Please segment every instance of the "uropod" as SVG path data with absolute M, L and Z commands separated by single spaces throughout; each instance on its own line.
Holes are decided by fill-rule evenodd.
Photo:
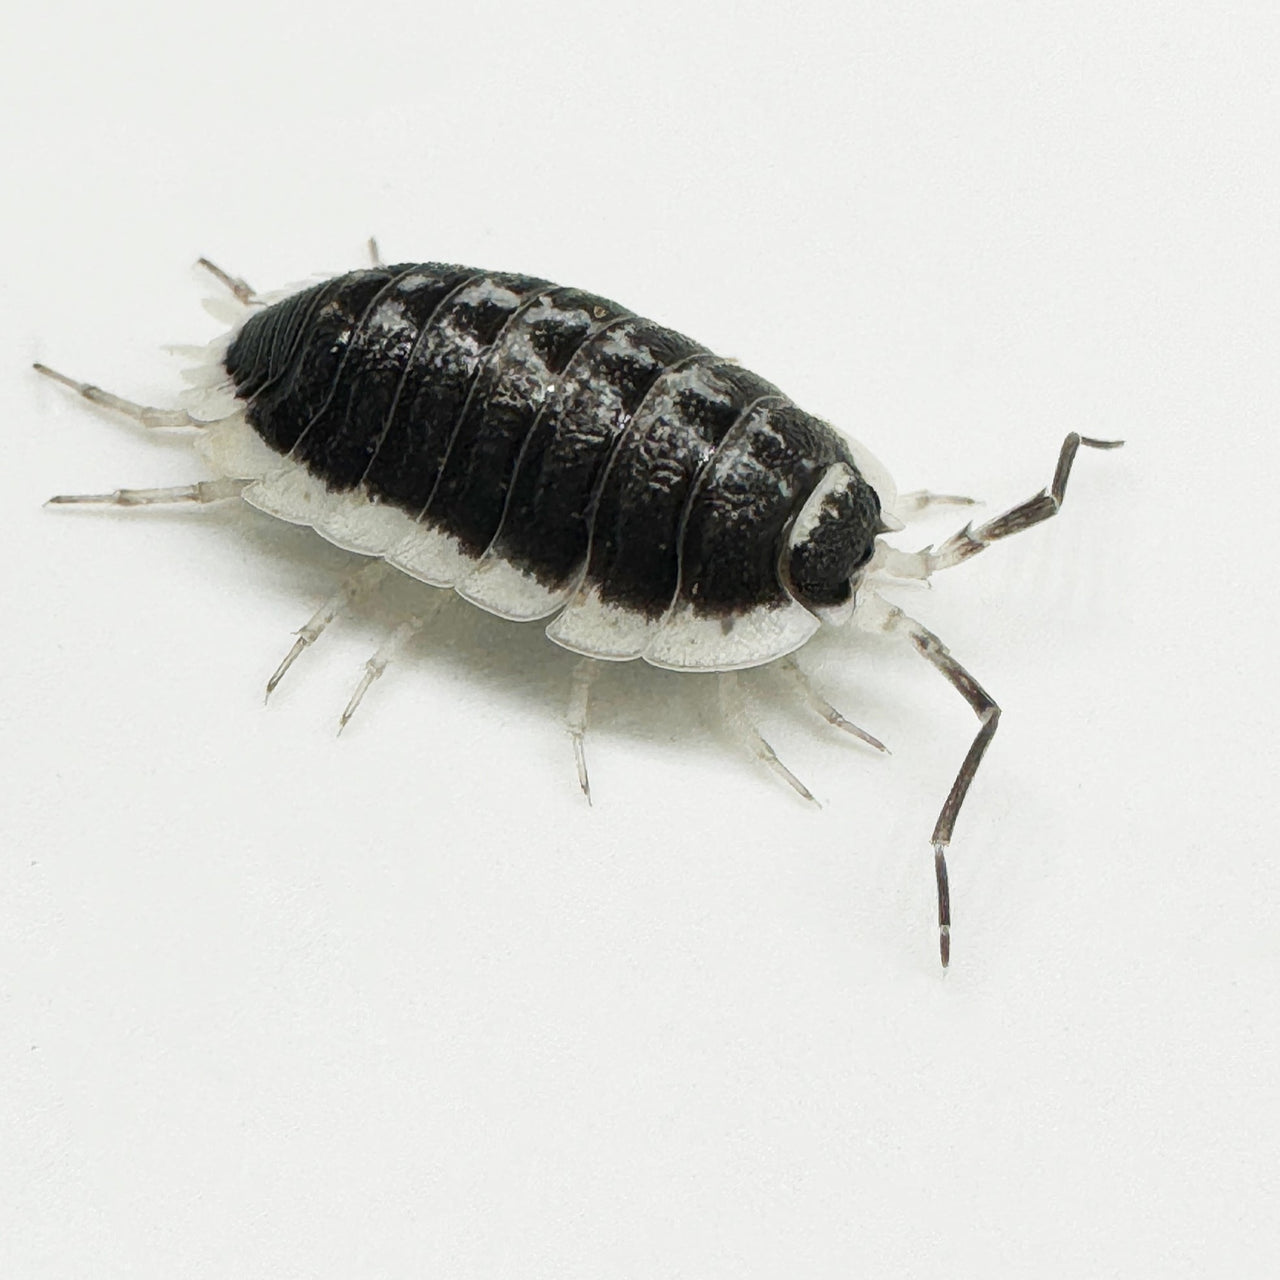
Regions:
M 182 349 L 194 359 L 183 409 L 145 407 L 37 364 L 37 370 L 149 428 L 188 428 L 215 478 L 175 487 L 57 496 L 51 502 L 126 506 L 243 501 L 367 558 L 311 618 L 270 680 L 267 692 L 354 596 L 395 571 L 510 620 L 542 622 L 551 641 L 582 656 L 571 681 L 567 714 L 582 790 L 590 797 L 584 746 L 591 681 L 600 662 L 639 660 L 677 671 L 718 673 L 720 702 L 727 720 L 759 758 L 807 799 L 814 799 L 751 722 L 736 672 L 778 662 L 815 712 L 876 748 L 882 744 L 839 713 L 810 685 L 793 656 L 821 627 L 845 627 L 899 635 L 943 675 L 974 711 L 980 725 L 940 811 L 932 835 L 942 964 L 949 962 L 951 924 L 946 855 L 958 813 L 997 725 L 1000 708 L 932 631 L 878 594 L 884 581 L 924 579 L 1058 513 L 1079 447 L 1107 449 L 1122 442 L 1067 435 L 1049 488 L 984 524 L 968 524 L 939 545 L 908 553 L 883 539 L 929 508 L 969 500 L 925 491 L 899 495 L 888 472 L 866 449 L 803 410 L 765 379 L 608 299 L 531 276 L 431 262 L 384 265 L 371 241 L 371 266 L 267 296 L 201 259 L 227 292 L 207 305 L 231 328 L 207 347 Z M 423 620 L 405 617 L 372 659 L 342 716 L 345 725 L 366 690 Z

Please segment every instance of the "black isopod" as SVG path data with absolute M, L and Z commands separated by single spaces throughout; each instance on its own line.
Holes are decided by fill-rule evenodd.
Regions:
M 232 295 L 211 306 L 232 328 L 196 356 L 185 409 L 144 407 L 36 365 L 86 398 L 156 428 L 196 428 L 198 450 L 219 478 L 179 487 L 56 497 L 52 502 L 139 505 L 242 500 L 280 519 L 309 526 L 334 544 L 370 558 L 311 619 L 268 684 L 268 693 L 359 587 L 393 569 L 515 621 L 547 620 L 547 637 L 584 658 L 574 673 L 568 715 L 582 788 L 590 796 L 583 748 L 590 683 L 598 661 L 638 660 L 674 670 L 719 673 L 721 705 L 756 754 L 808 800 L 814 798 L 749 721 L 735 675 L 738 670 L 781 661 L 819 714 L 877 748 L 882 744 L 835 711 L 810 685 L 791 656 L 825 624 L 903 635 L 967 701 L 981 723 L 932 831 L 942 964 L 949 961 L 950 914 L 946 854 L 958 812 L 998 722 L 999 707 L 932 632 L 876 593 L 877 580 L 926 578 L 1058 512 L 1078 447 L 1111 448 L 1121 443 L 1067 435 L 1049 488 L 986 524 L 965 527 L 942 544 L 913 553 L 892 547 L 882 538 L 930 506 L 969 500 L 926 492 L 898 495 L 887 471 L 862 447 L 798 407 L 773 384 L 680 334 L 601 297 L 531 276 L 436 263 L 382 264 L 373 245 L 372 266 L 267 297 L 201 259 Z M 422 623 L 408 618 L 373 659 L 343 715 L 343 725 L 398 646 Z

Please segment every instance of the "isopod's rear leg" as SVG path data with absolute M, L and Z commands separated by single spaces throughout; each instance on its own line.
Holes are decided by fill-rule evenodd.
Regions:
M 575 666 L 571 681 L 569 704 L 566 718 L 568 728 L 572 738 L 579 785 L 589 804 L 593 803 L 585 754 L 585 735 L 587 724 L 590 690 L 599 669 L 598 661 L 584 656 Z
M 245 281 L 241 278 L 233 276 L 204 257 L 200 257 L 197 261 L 198 265 L 210 274 L 232 293 L 242 304 L 248 305 L 256 301 L 257 297 L 255 290 Z
M 956 820 L 981 761 L 996 731 L 1000 714 L 1000 707 L 965 668 L 957 662 L 937 636 L 922 624 L 876 596 L 868 603 L 867 616 L 876 619 L 884 630 L 905 635 L 920 654 L 928 660 L 966 700 L 979 720 L 980 725 L 939 814 L 931 839 L 934 851 L 938 901 L 939 944 L 942 966 L 949 965 L 951 919 L 946 852 L 951 840 Z
M 148 428 L 199 428 L 208 425 L 181 409 L 166 409 L 138 404 L 106 391 L 95 385 L 77 380 L 38 362 L 32 365 L 36 371 L 69 388 L 90 402 L 112 411 L 120 413 Z
M 390 568 L 385 561 L 374 559 L 363 564 L 344 579 L 335 592 L 320 606 L 309 620 L 297 633 L 295 642 L 267 683 L 264 698 L 268 698 L 300 655 L 315 642 L 337 615 L 352 602 L 359 593 L 370 589 L 383 579 Z
M 771 744 L 762 736 L 750 717 L 737 672 L 729 671 L 718 674 L 718 691 L 721 710 L 726 721 L 748 746 L 757 759 L 775 772 L 802 797 L 816 805 L 818 801 L 806 785 L 780 760 Z
M 189 503 L 206 504 L 239 497 L 249 481 L 225 477 L 215 480 L 198 482 L 190 485 L 158 488 L 120 489 L 105 494 L 64 494 L 51 497 L 45 505 L 91 504 L 130 507 Z
M 788 656 L 778 663 L 779 668 L 790 677 L 797 686 L 808 705 L 828 723 L 880 751 L 888 753 L 887 747 L 875 737 L 849 720 L 826 700 L 813 686 L 808 677 L 793 656 Z

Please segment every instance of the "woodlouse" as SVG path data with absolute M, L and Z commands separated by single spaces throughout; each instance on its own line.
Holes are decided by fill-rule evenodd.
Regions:
M 133 505 L 240 500 L 372 559 L 320 608 L 268 683 L 268 693 L 362 583 L 391 567 L 514 621 L 548 620 L 547 636 L 583 656 L 572 681 L 568 715 L 582 788 L 590 796 L 583 745 L 594 660 L 636 660 L 676 670 L 719 672 L 722 707 L 760 758 L 809 800 L 813 798 L 745 716 L 734 672 L 780 660 L 818 713 L 877 748 L 882 744 L 835 711 L 808 683 L 791 657 L 824 623 L 902 634 L 965 698 L 981 722 L 932 832 L 942 964 L 949 961 L 950 910 L 945 856 L 958 812 L 998 722 L 999 707 L 932 632 L 874 591 L 877 578 L 923 579 L 1057 513 L 1078 447 L 1115 448 L 1120 442 L 1067 435 L 1050 488 L 985 524 L 965 527 L 940 545 L 910 554 L 882 540 L 928 506 L 969 500 L 924 492 L 898 496 L 888 473 L 867 451 L 795 405 L 772 384 L 689 339 L 601 297 L 532 277 L 437 263 L 383 265 L 373 245 L 372 266 L 270 297 L 200 260 L 227 288 L 228 334 L 198 352 L 186 409 L 145 407 L 36 365 L 86 398 L 154 428 L 198 428 L 197 447 L 218 478 L 178 487 L 55 497 L 52 502 Z M 345 725 L 367 687 L 420 622 L 408 618 L 370 663 L 341 720 Z

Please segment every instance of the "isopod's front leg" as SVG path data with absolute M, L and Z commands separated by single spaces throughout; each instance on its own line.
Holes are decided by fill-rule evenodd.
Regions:
M 977 500 L 962 495 L 940 494 L 927 490 L 919 490 L 899 495 L 893 505 L 894 514 L 905 517 L 918 515 L 938 506 L 971 506 L 978 505 Z
M 865 605 L 862 615 L 865 621 L 886 631 L 906 636 L 920 654 L 930 662 L 964 698 L 979 719 L 980 725 L 939 814 L 932 836 L 937 887 L 940 956 L 943 967 L 949 965 L 951 920 L 946 852 L 951 840 L 956 820 L 981 761 L 996 731 L 1000 714 L 1000 707 L 965 668 L 955 660 L 940 639 L 922 624 L 878 597 L 872 597 Z

